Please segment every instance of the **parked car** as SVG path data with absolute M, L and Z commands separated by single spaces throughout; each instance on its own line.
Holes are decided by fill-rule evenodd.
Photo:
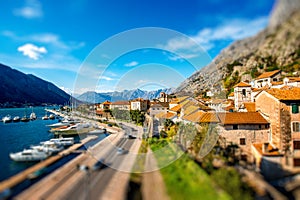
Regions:
M 123 148 L 119 147 L 117 150 L 117 154 L 119 155 L 128 153 L 128 150 L 126 150 Z
M 136 136 L 132 135 L 128 135 L 128 139 L 136 139 Z
M 92 169 L 94 171 L 102 169 L 106 167 L 105 162 L 105 160 L 103 159 L 98 160 L 93 166 Z

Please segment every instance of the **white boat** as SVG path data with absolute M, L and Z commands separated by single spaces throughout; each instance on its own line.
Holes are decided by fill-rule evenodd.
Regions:
M 20 162 L 29 161 L 38 161 L 46 159 L 46 158 L 51 155 L 45 152 L 34 149 L 24 149 L 23 151 L 15 153 L 10 153 L 9 155 L 12 160 Z
M 47 107 L 45 110 L 45 114 L 42 118 L 42 120 L 48 120 L 49 118 L 47 114 Z
M 45 142 L 41 142 L 41 145 L 36 145 L 29 147 L 32 149 L 39 150 L 37 151 L 42 151 L 46 153 L 54 154 L 59 152 L 63 150 L 64 148 L 63 146 L 55 144 L 54 142 L 47 141 Z
M 66 146 L 70 146 L 74 144 L 74 138 L 72 137 L 68 137 L 66 138 L 55 138 L 48 140 L 51 142 L 53 142 L 58 145 Z
M 30 117 L 29 119 L 26 115 L 24 116 L 20 119 L 20 121 L 25 122 L 29 122 L 30 121 Z
M 74 125 L 68 126 L 64 126 L 56 128 L 51 129 L 50 132 L 54 133 L 56 135 L 62 135 L 60 136 L 66 135 L 64 136 L 71 135 L 75 135 L 79 134 L 88 133 L 90 131 L 94 130 L 94 128 L 90 125 L 92 124 L 86 123 L 79 123 Z
M 33 112 L 33 107 L 31 105 L 32 111 L 29 118 L 31 119 L 29 120 L 36 120 L 37 118 L 36 114 Z
M 50 118 L 46 115 L 42 117 L 42 120 L 48 120 Z
M 54 120 L 55 119 L 55 115 L 54 114 L 50 114 L 49 117 L 49 119 Z
M 30 114 L 30 120 L 36 120 L 37 118 L 36 114 L 33 112 Z
M 18 116 L 15 116 L 13 119 L 13 122 L 18 122 L 22 119 Z
M 58 122 L 58 123 L 47 125 L 45 125 L 51 128 L 56 128 L 64 126 L 67 126 L 71 124 L 70 122 Z
M 6 115 L 6 116 L 2 118 L 3 123 L 8 123 L 12 122 L 12 117 L 10 115 Z

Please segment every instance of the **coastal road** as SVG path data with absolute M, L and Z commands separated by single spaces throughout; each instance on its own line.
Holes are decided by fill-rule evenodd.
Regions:
M 132 167 L 141 142 L 139 139 L 129 139 L 125 138 L 125 132 L 131 134 L 135 132 L 137 136 L 142 133 L 136 128 L 123 125 L 124 131 L 109 136 L 75 159 L 41 181 L 31 187 L 15 198 L 18 199 L 125 199 L 130 175 L 130 171 Z M 106 167 L 100 170 L 93 170 L 93 165 L 100 159 L 105 159 Z M 123 154 L 117 154 L 117 147 L 123 147 L 127 153 Z M 89 167 L 83 170 L 83 166 Z M 81 166 L 79 170 L 77 167 Z

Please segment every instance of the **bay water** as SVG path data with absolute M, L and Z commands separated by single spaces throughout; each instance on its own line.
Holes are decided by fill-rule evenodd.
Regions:
M 0 119 L 8 114 L 12 117 L 17 116 L 23 117 L 25 113 L 28 118 L 33 109 L 37 116 L 37 120 L 26 122 L 16 122 L 6 123 L 0 122 L 0 182 L 7 178 L 37 163 L 32 162 L 16 162 L 10 159 L 9 153 L 21 151 L 25 148 L 29 148 L 31 144 L 32 145 L 38 144 L 42 141 L 49 140 L 55 136 L 49 132 L 50 127 L 45 126 L 50 124 L 57 123 L 59 119 L 51 120 L 42 120 L 42 117 L 46 114 L 45 107 L 35 107 L 33 108 L 18 108 L 0 109 Z M 47 107 L 49 110 L 56 107 Z M 47 113 L 48 115 L 51 113 Z

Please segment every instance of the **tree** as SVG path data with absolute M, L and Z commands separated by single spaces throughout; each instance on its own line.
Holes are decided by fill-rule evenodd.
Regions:
M 174 122 L 172 120 L 168 119 L 167 118 L 164 122 L 164 126 L 165 130 L 167 130 L 174 125 Z

